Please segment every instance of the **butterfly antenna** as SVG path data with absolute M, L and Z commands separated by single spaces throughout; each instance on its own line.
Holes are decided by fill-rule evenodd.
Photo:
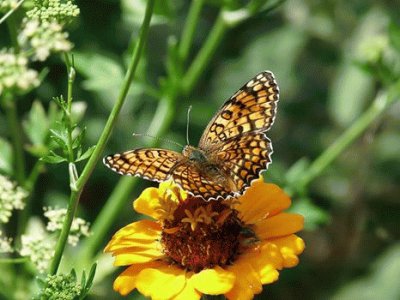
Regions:
M 191 104 L 188 109 L 187 116 L 187 121 L 186 136 L 187 145 L 190 145 L 189 138 L 189 129 L 190 113 L 192 108 Z
M 137 133 L 133 133 L 132 136 L 135 137 L 147 137 L 152 138 L 158 141 L 161 141 L 173 144 L 178 146 L 182 148 L 184 147 L 184 146 L 176 142 L 171 140 L 158 137 L 149 134 Z

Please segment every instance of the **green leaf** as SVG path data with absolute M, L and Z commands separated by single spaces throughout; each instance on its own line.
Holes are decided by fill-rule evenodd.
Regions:
M 362 277 L 346 283 L 344 285 L 331 299 L 335 300 L 372 299 L 400 299 L 400 286 L 399 282 L 400 274 L 400 244 L 398 242 L 394 244 L 375 261 L 368 275 Z
M 399 24 L 395 23 L 396 22 L 391 22 L 389 26 L 389 36 L 390 42 L 394 49 L 396 49 L 400 54 L 400 28 Z
M 0 137 L 0 171 L 1 171 L 6 174 L 11 175 L 13 174 L 13 168 L 12 164 L 13 158 L 13 154 L 11 145 L 4 139 Z
M 304 226 L 305 230 L 311 231 L 316 229 L 322 225 L 328 223 L 330 219 L 328 212 L 315 205 L 310 198 L 305 197 L 299 198 L 293 201 L 293 203 L 290 209 L 290 212 L 294 212 L 303 215 L 305 220 L 305 224 Z
M 73 149 L 75 149 L 83 144 L 82 143 L 82 142 L 86 134 L 86 129 L 88 128 L 84 127 L 78 134 L 73 141 L 72 146 Z
M 59 130 L 54 129 L 50 129 L 51 134 L 52 132 L 51 139 L 55 142 L 63 149 L 67 149 L 68 142 L 68 138 L 66 132 Z
M 52 151 L 50 151 L 50 154 L 46 156 L 41 158 L 40 160 L 51 164 L 57 164 L 62 162 L 67 161 L 67 159 L 59 155 Z
M 33 145 L 44 145 L 49 132 L 49 124 L 47 116 L 45 111 L 40 101 L 35 101 L 33 103 L 27 119 L 23 124 L 24 129 L 29 139 Z
M 78 155 L 78 159 L 75 161 L 78 162 L 84 160 L 90 157 L 94 150 L 95 150 L 96 146 L 92 146 L 86 150 L 82 155 Z

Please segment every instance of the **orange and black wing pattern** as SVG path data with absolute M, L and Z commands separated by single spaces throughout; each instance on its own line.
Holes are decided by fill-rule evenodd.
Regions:
M 150 180 L 160 182 L 167 180 L 176 166 L 184 159 L 183 155 L 173 151 L 163 149 L 147 148 L 142 149 L 137 149 L 117 154 L 106 156 L 103 161 L 105 165 L 114 171 L 122 175 L 138 176 Z
M 252 132 L 265 132 L 269 130 L 274 121 L 276 112 L 276 108 L 279 97 L 279 88 L 271 71 L 264 71 L 257 75 L 234 94 L 231 98 L 226 101 L 208 125 L 203 134 L 200 140 L 199 147 L 206 150 L 213 145 L 218 144 L 233 138 Z

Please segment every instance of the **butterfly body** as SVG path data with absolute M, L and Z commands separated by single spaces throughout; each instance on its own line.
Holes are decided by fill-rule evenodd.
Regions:
M 257 75 L 225 102 L 206 128 L 197 147 L 186 145 L 181 153 L 169 150 L 152 148 L 136 149 L 117 154 L 106 156 L 104 160 L 104 164 L 119 174 L 137 176 L 154 181 L 160 182 L 171 179 L 192 195 L 201 197 L 206 200 L 224 199 L 240 195 L 268 166 L 271 161 L 272 148 L 270 140 L 266 137 L 265 132 L 269 130 L 274 121 L 279 93 L 278 87 L 272 73 L 267 70 Z

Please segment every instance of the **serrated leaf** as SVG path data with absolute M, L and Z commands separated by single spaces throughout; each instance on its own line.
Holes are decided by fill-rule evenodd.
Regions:
M 47 116 L 42 104 L 38 101 L 33 102 L 33 103 L 27 119 L 23 124 L 24 129 L 29 139 L 33 145 L 41 145 L 45 144 L 46 139 L 48 135 L 49 128 L 49 124 Z
M 67 161 L 67 159 L 57 154 L 52 151 L 50 151 L 50 154 L 44 157 L 40 158 L 40 160 L 51 164 L 57 164 L 62 162 Z
M 88 128 L 84 127 L 78 134 L 73 141 L 72 146 L 73 150 L 74 149 L 81 145 L 84 138 L 86 134 L 86 129 Z
M 78 156 L 78 159 L 75 161 L 78 162 L 84 160 L 90 157 L 93 152 L 94 151 L 96 146 L 92 146 L 86 150 L 81 156 Z
M 62 149 L 66 149 L 67 148 L 68 140 L 67 135 L 61 131 L 53 129 L 50 129 L 51 134 L 51 139 L 59 145 Z
M 12 148 L 10 144 L 5 140 L 0 137 L 0 170 L 5 173 L 9 175 L 12 175 L 13 165 L 12 167 L 13 155 Z

